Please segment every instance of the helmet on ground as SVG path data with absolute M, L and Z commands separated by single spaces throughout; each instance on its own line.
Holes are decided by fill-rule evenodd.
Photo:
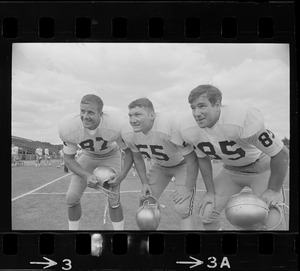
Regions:
M 158 227 L 160 222 L 161 216 L 160 204 L 156 198 L 150 195 L 147 195 L 145 199 L 141 200 L 140 201 L 140 206 L 136 214 L 136 221 L 138 226 L 140 230 L 156 230 Z
M 234 226 L 239 229 L 246 230 L 262 230 L 266 221 L 268 215 L 269 209 L 266 203 L 261 199 L 252 193 L 248 192 L 241 192 L 241 193 L 234 195 L 229 199 L 225 208 L 225 214 L 228 221 Z
M 98 190 L 107 196 L 111 198 L 113 198 L 118 193 L 112 192 L 112 187 L 110 186 L 108 182 L 111 178 L 117 174 L 117 171 L 113 168 L 108 166 L 100 165 L 102 166 L 98 166 L 93 172 L 93 176 L 94 174 L 96 176 L 98 180 L 98 184 L 96 188 L 94 189 Z
M 264 226 L 265 230 L 278 230 L 282 223 L 285 218 L 284 215 L 283 207 L 276 205 L 269 207 L 269 212 Z

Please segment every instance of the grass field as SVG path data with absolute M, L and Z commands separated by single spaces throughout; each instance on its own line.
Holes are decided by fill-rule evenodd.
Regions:
M 35 167 L 33 162 L 20 166 L 12 168 L 12 230 L 42 230 L 47 231 L 68 230 L 67 207 L 65 203 L 65 198 L 70 180 L 70 173 L 64 173 L 63 168 L 57 168 L 59 161 L 52 161 L 52 167 L 46 167 L 42 164 L 41 167 Z M 108 215 L 105 224 L 103 222 L 104 217 L 105 197 L 99 192 L 93 189 L 87 188 L 81 200 L 82 206 L 82 215 L 79 230 L 113 230 Z M 121 200 L 125 217 L 125 230 L 138 230 L 135 219 L 135 215 L 138 208 L 138 204 L 140 195 L 141 184 L 138 176 L 134 176 L 131 170 L 121 186 Z M 179 230 L 179 219 L 174 210 L 172 200 L 172 192 L 175 183 L 171 182 L 160 198 L 160 204 L 163 204 L 161 222 L 158 230 Z M 203 230 L 197 214 L 201 196 L 205 193 L 205 188 L 201 178 L 199 175 L 197 186 L 197 192 L 194 204 L 194 218 L 197 226 L 197 230 Z M 226 220 L 222 212 L 222 227 L 227 230 L 235 230 Z M 289 206 L 289 180 L 288 176 L 284 186 L 287 198 L 287 203 Z M 214 174 L 221 165 L 217 163 L 213 163 Z

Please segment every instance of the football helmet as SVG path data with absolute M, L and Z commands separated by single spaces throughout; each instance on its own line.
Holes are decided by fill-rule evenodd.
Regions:
M 141 199 L 140 202 L 140 206 L 136 214 L 136 221 L 138 226 L 140 230 L 156 230 L 158 227 L 160 222 L 161 216 L 161 212 L 160 205 L 158 201 L 154 196 L 148 195 L 145 199 Z
M 267 217 L 266 220 L 264 227 L 265 230 L 281 230 L 282 224 L 285 219 L 284 212 L 283 210 L 284 206 L 280 206 L 280 204 L 276 204 L 278 205 L 271 206 L 269 209 L 269 212 Z M 284 203 L 283 205 L 285 205 Z
M 225 208 L 225 214 L 228 221 L 234 226 L 239 229 L 244 230 L 263 230 L 269 211 L 267 204 L 261 199 L 252 193 L 248 192 L 241 192 L 241 193 L 234 195 L 229 199 Z
M 100 165 L 102 166 L 98 166 L 93 172 L 93 176 L 94 175 L 97 177 L 98 181 L 98 183 L 95 189 L 101 192 L 106 196 L 110 198 L 113 198 L 118 194 L 114 192 L 113 193 L 112 188 L 108 183 L 111 177 L 115 176 L 117 173 L 117 172 L 114 168 L 106 166 Z

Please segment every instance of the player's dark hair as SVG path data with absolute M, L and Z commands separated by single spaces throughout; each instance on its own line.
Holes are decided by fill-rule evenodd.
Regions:
M 204 94 L 206 94 L 207 98 L 213 106 L 219 100 L 221 104 L 222 100 L 222 95 L 221 91 L 217 88 L 211 85 L 199 85 L 191 91 L 188 97 L 188 101 L 190 104 L 194 102 L 198 97 Z
M 103 103 L 102 99 L 98 96 L 93 94 L 88 94 L 84 96 L 83 96 L 81 100 L 82 105 L 83 104 L 87 104 L 92 103 L 97 105 L 99 113 L 100 112 L 101 112 L 103 108 Z
M 152 103 L 148 98 L 144 97 L 145 98 L 140 98 L 133 101 L 128 105 L 128 108 L 131 109 L 135 107 L 141 107 L 151 110 L 149 111 L 154 111 L 154 107 Z

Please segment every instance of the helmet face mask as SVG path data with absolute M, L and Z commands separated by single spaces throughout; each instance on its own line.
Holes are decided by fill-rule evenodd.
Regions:
M 108 189 L 107 190 L 111 189 L 111 187 L 108 183 L 108 181 L 104 181 L 102 185 L 104 189 Z
M 101 192 L 106 196 L 110 198 L 114 198 L 117 194 L 118 193 L 112 192 L 112 188 L 108 183 L 108 181 L 109 179 L 117 174 L 117 171 L 111 167 L 100 165 L 102 166 L 98 166 L 93 172 L 93 176 L 94 174 L 96 176 L 98 180 L 98 184 L 96 188 L 95 189 Z
M 158 227 L 160 222 L 161 216 L 161 214 L 160 205 L 156 198 L 150 195 L 148 195 L 144 200 L 140 200 L 140 206 L 136 214 L 136 221 L 138 226 L 140 230 L 156 230 Z
M 244 230 L 263 230 L 269 211 L 267 204 L 261 199 L 252 193 L 246 192 L 242 192 L 235 195 L 230 198 L 227 203 L 225 210 L 225 214 L 228 221 L 234 226 L 239 229 Z

